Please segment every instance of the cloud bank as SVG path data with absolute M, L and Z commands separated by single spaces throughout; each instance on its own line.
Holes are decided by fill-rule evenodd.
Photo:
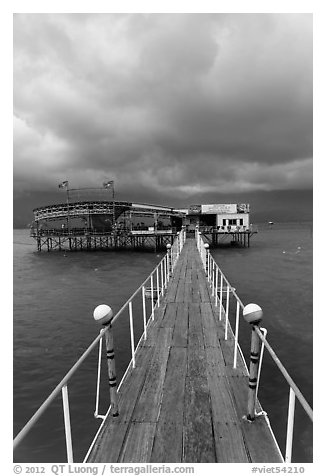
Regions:
M 14 186 L 16 193 L 54 190 L 59 182 L 68 179 L 72 186 L 100 186 L 105 179 L 113 179 L 123 195 L 141 188 L 162 196 L 186 199 L 197 193 L 211 192 L 228 193 L 233 189 L 239 192 L 245 192 L 312 188 L 312 14 L 176 14 L 17 14 L 14 19 Z

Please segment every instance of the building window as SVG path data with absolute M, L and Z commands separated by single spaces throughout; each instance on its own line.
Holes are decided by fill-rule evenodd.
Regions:
M 243 224 L 243 219 L 241 219 L 243 218 L 239 219 L 239 225 L 242 226 Z
M 237 220 L 235 219 L 229 219 L 229 225 L 237 225 Z
M 227 224 L 227 220 L 225 219 L 223 219 L 223 226 L 226 226 Z

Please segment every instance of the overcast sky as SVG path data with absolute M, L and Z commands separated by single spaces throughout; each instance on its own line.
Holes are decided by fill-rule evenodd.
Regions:
M 58 183 L 68 179 L 71 188 L 101 186 L 104 180 L 114 179 L 120 200 L 143 199 L 155 203 L 180 204 L 196 203 L 195 197 L 215 194 L 229 199 L 231 189 L 244 198 L 257 192 L 273 192 L 293 190 L 304 193 L 312 187 L 312 14 L 191 14 L 19 14 L 14 16 L 14 192 L 17 200 L 25 201 L 27 197 L 58 191 Z

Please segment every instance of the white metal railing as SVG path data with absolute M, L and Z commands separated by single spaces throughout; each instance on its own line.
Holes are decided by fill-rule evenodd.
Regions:
M 176 236 L 172 246 L 167 244 L 167 252 L 162 259 L 146 279 L 120 309 L 110 322 L 110 326 L 103 326 L 98 335 L 38 409 L 14 439 L 13 448 L 15 450 L 58 395 L 62 394 L 67 460 L 69 462 L 73 462 L 73 446 L 72 442 L 68 390 L 68 383 L 72 377 L 92 351 L 99 345 L 98 364 L 95 408 L 94 417 L 104 420 L 109 413 L 111 407 L 111 403 L 105 415 L 98 414 L 99 405 L 101 364 L 101 357 L 103 345 L 102 340 L 105 335 L 124 312 L 128 308 L 129 316 L 129 322 L 131 353 L 131 360 L 121 380 L 117 390 L 118 392 L 130 368 L 135 368 L 137 360 L 137 350 L 142 340 L 147 338 L 147 328 L 151 321 L 155 319 L 155 314 L 161 303 L 161 298 L 164 294 L 170 278 L 173 273 L 185 241 L 185 231 L 183 228 Z M 141 315 L 143 324 L 143 332 L 139 339 L 135 348 L 135 341 L 133 303 L 137 296 L 141 297 L 142 311 Z M 150 314 L 147 313 L 146 296 L 150 301 Z M 86 460 L 91 448 L 83 460 Z M 145 287 L 149 284 L 149 288 Z
M 211 290 L 213 301 L 215 298 L 215 306 L 219 306 L 219 320 L 222 320 L 222 313 L 224 310 L 225 324 L 225 332 L 224 339 L 228 340 L 228 330 L 232 331 L 229 321 L 230 303 L 230 295 L 235 298 L 236 304 L 235 318 L 234 351 L 233 368 L 237 368 L 237 355 L 239 354 L 247 371 L 248 370 L 239 342 L 240 309 L 244 309 L 244 305 L 216 262 L 209 252 L 209 244 L 204 242 L 200 231 L 196 228 L 195 238 L 200 257 L 207 276 L 209 286 Z M 310 420 L 313 421 L 313 411 L 279 359 L 274 351 L 266 339 L 267 330 L 254 325 L 253 328 L 257 334 L 261 342 L 261 347 L 258 368 L 257 384 L 255 396 L 256 401 L 257 399 L 264 347 L 266 348 L 273 360 L 285 379 L 289 386 L 289 399 L 287 425 L 287 430 L 285 454 L 284 458 L 285 462 L 291 462 L 292 454 L 295 405 L 295 399 L 298 399 Z

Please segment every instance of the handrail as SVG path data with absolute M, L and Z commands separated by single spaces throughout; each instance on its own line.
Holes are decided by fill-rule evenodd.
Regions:
M 98 335 L 92 342 L 81 356 L 71 368 L 25 425 L 16 436 L 13 442 L 13 449 L 15 450 L 46 410 L 62 390 L 63 403 L 65 418 L 67 452 L 68 462 L 72 462 L 72 455 L 71 434 L 69 414 L 69 404 L 68 399 L 67 384 L 71 378 L 80 367 L 84 361 L 99 342 L 101 342 L 104 335 L 109 331 L 109 327 L 107 326 L 101 329 Z M 168 274 L 173 273 L 178 258 L 185 241 L 185 231 L 181 230 L 177 235 L 172 246 L 149 275 L 123 305 L 111 321 L 111 326 L 117 321 L 128 305 L 130 311 L 130 305 L 139 292 L 144 293 L 144 288 L 149 279 L 151 282 L 151 309 L 152 313 L 147 322 L 148 323 L 153 316 L 156 308 L 160 306 L 158 300 L 154 307 L 153 300 L 155 275 L 157 276 L 156 285 L 156 290 L 159 296 L 164 294 L 164 287 L 168 279 Z M 135 354 L 142 339 L 146 333 L 145 328 L 143 333 L 140 337 L 136 349 L 133 349 L 132 358 L 123 376 L 121 381 L 123 381 L 131 363 L 135 363 Z M 97 395 L 95 415 L 96 416 L 98 405 L 98 397 Z M 131 339 L 132 345 L 134 348 L 133 335 L 133 330 L 132 329 Z M 99 389 L 99 381 L 97 387 L 97 392 Z M 157 273 L 160 268 L 161 274 Z M 144 323 L 146 316 L 143 315 Z
M 313 411 L 312 409 L 295 383 L 274 351 L 266 339 L 263 335 L 258 326 L 255 330 L 258 335 L 263 343 L 264 343 L 266 348 L 274 361 L 283 375 L 285 379 L 294 392 L 311 421 L 313 421 Z
M 225 341 L 227 338 L 227 327 L 229 324 L 228 316 L 230 291 L 237 303 L 236 314 L 236 334 L 234 337 L 234 363 L 233 367 L 236 368 L 236 357 L 238 350 L 247 369 L 244 357 L 238 342 L 239 326 L 239 306 L 243 310 L 245 306 L 240 299 L 210 253 L 208 244 L 205 244 L 200 231 L 196 229 L 195 237 L 197 246 L 204 268 L 206 272 L 209 285 L 212 287 L 212 296 L 215 297 L 215 304 L 217 307 L 218 297 L 218 282 L 220 282 L 220 293 L 219 297 L 220 303 L 220 314 L 219 318 L 221 319 L 222 307 L 225 315 Z M 311 421 L 313 421 L 313 411 L 301 392 L 268 342 L 258 325 L 252 325 L 253 329 L 258 336 L 262 344 L 259 366 L 259 374 L 262 361 L 263 347 L 265 346 L 277 367 L 280 371 L 288 384 L 290 388 L 286 445 L 285 458 L 285 462 L 291 462 L 293 433 L 295 402 L 295 397 L 297 398 Z M 223 306 L 223 281 L 225 282 L 227 295 L 226 300 L 226 311 Z M 257 383 L 255 398 L 257 399 L 258 387 Z

